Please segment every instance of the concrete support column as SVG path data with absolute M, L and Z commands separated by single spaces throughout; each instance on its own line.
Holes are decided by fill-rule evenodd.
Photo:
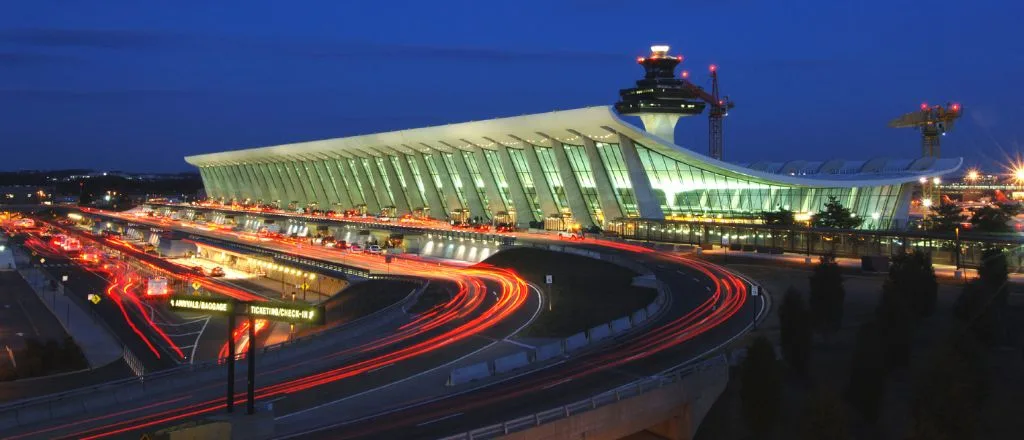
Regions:
M 396 151 L 395 154 L 401 173 L 405 179 L 407 187 L 406 188 L 409 199 L 411 209 L 422 208 L 427 208 L 433 213 L 435 209 L 425 198 L 426 195 L 427 183 L 422 181 L 423 173 L 418 180 L 413 172 L 408 160 L 410 156 Z M 421 194 L 420 189 L 421 184 L 424 190 Z M 442 210 L 438 206 L 436 209 Z
M 199 171 L 204 190 L 207 196 L 210 197 L 212 193 L 212 187 L 211 180 L 208 174 L 207 170 L 205 166 L 199 166 Z
M 269 196 L 267 191 L 265 182 L 260 178 L 261 176 L 256 172 L 252 163 L 246 163 L 241 165 L 245 173 L 249 176 L 251 181 L 253 182 L 256 199 L 266 201 Z
M 237 198 L 237 191 L 235 183 L 227 171 L 227 164 L 219 164 L 215 169 L 216 172 L 221 180 L 225 199 Z
M 558 140 L 548 137 L 548 141 L 552 147 L 559 173 L 573 217 L 582 227 L 589 227 L 595 225 L 594 219 L 589 210 L 566 153 L 563 144 Z
M 388 206 L 396 206 L 394 201 L 385 184 L 382 176 L 373 156 L 370 156 L 359 160 L 365 160 L 368 165 L 370 176 L 374 183 L 378 200 L 381 210 Z
M 258 168 L 262 173 L 271 189 L 270 193 L 273 200 L 283 201 L 287 197 L 285 193 L 285 185 L 273 168 L 274 164 L 269 161 L 263 161 L 258 164 Z
M 351 166 L 350 167 L 355 174 L 355 176 L 361 188 L 364 201 L 368 212 L 375 215 L 380 212 L 382 207 L 378 201 L 373 187 L 370 183 L 361 162 L 361 158 L 357 157 L 350 162 Z
M 463 185 L 463 193 L 468 203 L 471 216 L 490 219 L 483 205 L 473 179 L 469 172 L 468 167 L 462 154 L 462 150 L 452 147 L 453 151 L 452 155 L 461 181 Z
M 474 145 L 472 154 L 476 160 L 477 166 L 482 178 L 488 198 L 488 206 L 493 216 L 499 212 L 514 209 L 514 207 L 506 207 L 498 186 L 498 182 L 489 166 L 482 148 Z
M 316 202 L 318 209 L 326 209 L 325 206 L 330 206 L 330 201 L 326 194 L 326 190 L 318 176 L 315 169 L 310 161 L 301 156 L 294 164 L 300 179 L 308 189 L 310 198 L 308 203 Z
M 526 145 L 523 151 L 537 192 L 542 212 L 542 217 L 539 221 L 544 221 L 546 217 L 555 214 L 560 214 L 561 209 L 552 192 L 551 187 L 541 165 L 533 145 L 525 144 Z
M 245 164 L 240 163 L 235 166 L 238 172 L 246 183 L 247 193 L 243 194 L 243 196 L 250 199 L 254 202 L 259 198 L 261 193 L 259 185 L 248 170 Z
M 283 173 L 291 182 L 291 186 L 294 192 L 295 198 L 288 201 L 289 203 L 293 201 L 297 202 L 298 206 L 295 208 L 303 207 L 311 200 L 313 200 L 308 191 L 303 184 L 303 179 L 300 177 L 296 168 L 294 159 L 292 159 L 286 156 L 286 161 L 279 162 L 279 166 Z
M 452 210 L 464 208 L 461 203 L 455 190 L 453 181 L 441 156 L 442 152 L 436 151 L 431 157 L 436 169 L 438 176 L 442 183 L 442 187 L 436 189 L 439 199 L 443 196 L 447 203 L 448 209 Z M 430 173 L 430 168 L 426 165 L 426 160 L 423 153 L 417 153 L 414 155 L 421 172 L 426 172 L 425 176 L 429 178 L 432 185 L 427 188 L 429 197 L 429 188 L 433 186 L 434 181 Z M 445 212 L 445 219 L 449 216 L 450 212 Z
M 323 160 L 318 158 L 311 158 L 310 162 L 312 170 L 318 176 L 321 187 L 325 194 L 327 200 L 326 204 L 321 206 L 321 209 L 328 210 L 333 210 L 337 205 L 342 203 L 342 198 L 338 192 L 338 186 L 334 182 L 333 175 L 330 173 Z
M 334 159 L 329 158 L 325 158 L 321 163 L 329 182 L 337 197 L 337 201 L 340 205 L 340 209 L 349 209 L 355 207 L 348 193 L 349 189 L 345 186 Z M 329 209 L 338 210 L 333 207 Z
M 637 202 L 640 217 L 646 219 L 664 219 L 664 214 L 658 201 L 654 196 L 650 182 L 638 154 L 637 149 L 631 138 L 619 133 L 619 142 L 625 165 L 628 171 L 632 186 Z
M 430 205 L 430 217 L 438 219 L 446 219 L 450 213 L 445 212 L 444 206 L 441 202 L 441 197 L 446 196 L 447 206 L 455 208 L 459 206 L 459 197 L 455 192 L 455 188 L 450 188 L 446 193 L 442 194 L 444 188 L 439 188 L 434 183 L 434 178 L 427 164 L 427 160 L 423 158 L 423 152 L 414 152 L 411 157 L 416 163 L 416 168 L 420 170 L 420 178 L 423 179 L 423 190 L 427 195 L 427 204 Z M 452 179 L 438 169 L 437 173 L 442 183 L 447 181 L 451 185 Z M 444 164 L 440 164 L 439 168 L 444 168 Z M 435 155 L 432 159 L 438 159 Z
M 584 149 L 587 155 L 591 170 L 594 177 L 600 204 L 606 221 L 625 217 L 622 207 L 619 204 L 616 196 L 615 191 L 603 162 L 597 149 L 596 144 L 593 140 L 577 133 L 584 140 Z
M 327 167 L 334 172 L 337 178 L 336 184 L 338 185 L 339 191 L 343 198 L 342 202 L 346 209 L 355 209 L 357 205 L 363 204 L 362 194 L 358 190 L 355 178 L 348 167 L 348 163 L 346 159 L 342 157 L 334 157 L 327 160 Z
M 531 204 L 524 190 L 525 186 L 521 180 L 512 162 L 508 147 L 504 146 L 500 146 L 498 152 L 499 160 L 505 176 L 508 181 L 509 191 L 516 210 L 517 227 L 527 227 L 530 221 L 537 220 Z
M 384 168 L 389 180 L 393 199 L 396 207 L 399 214 L 411 213 L 412 209 L 408 194 L 407 188 L 403 187 L 401 180 L 398 176 L 397 172 L 389 156 L 385 154 L 382 158 L 384 164 Z

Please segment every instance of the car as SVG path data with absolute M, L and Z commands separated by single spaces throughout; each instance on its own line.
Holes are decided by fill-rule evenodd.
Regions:
M 358 253 L 363 251 L 362 247 L 358 244 L 352 244 L 348 247 L 349 251 L 353 253 Z
M 558 236 L 560 240 L 565 239 L 572 241 L 583 240 L 583 236 L 575 232 L 571 231 L 559 231 Z
M 383 250 L 379 245 L 371 245 L 367 247 L 366 252 L 373 254 L 380 254 L 384 251 Z
M 210 270 L 210 276 L 215 277 L 221 277 L 225 276 L 225 272 L 223 268 L 218 266 Z
M 194 266 L 189 269 L 193 274 L 201 276 L 206 276 L 206 272 L 204 268 L 201 266 Z

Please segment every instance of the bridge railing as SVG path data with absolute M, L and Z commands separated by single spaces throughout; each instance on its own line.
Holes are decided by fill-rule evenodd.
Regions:
M 490 439 L 531 428 L 569 417 L 640 395 L 675 383 L 692 374 L 716 368 L 728 366 L 727 356 L 723 354 L 706 360 L 682 366 L 660 375 L 644 378 L 616 388 L 596 394 L 584 399 L 524 416 L 446 437 L 440 440 L 479 440 Z

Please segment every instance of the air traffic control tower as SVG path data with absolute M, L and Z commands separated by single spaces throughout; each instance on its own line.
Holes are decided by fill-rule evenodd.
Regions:
M 645 68 L 645 78 L 636 81 L 636 88 L 620 89 L 620 101 L 615 104 L 615 108 L 619 114 L 639 116 L 647 131 L 674 144 L 674 129 L 679 117 L 701 114 L 706 105 L 682 79 L 675 77 L 675 68 L 683 60 L 682 56 L 668 56 L 669 46 L 665 45 L 651 46 L 651 56 L 637 58 L 637 62 Z

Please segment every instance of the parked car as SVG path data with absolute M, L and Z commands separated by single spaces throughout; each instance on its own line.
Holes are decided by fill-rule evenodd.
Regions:
M 566 239 L 572 241 L 579 240 L 583 240 L 583 236 L 577 232 L 571 231 L 559 231 L 558 236 L 560 240 Z
M 201 276 L 206 276 L 206 272 L 204 268 L 201 266 L 195 266 L 190 269 L 190 270 L 193 274 Z
M 358 253 L 363 251 L 362 247 L 358 244 L 351 244 L 349 247 L 349 251 L 353 253 Z
M 371 245 L 365 250 L 369 253 L 374 254 L 381 254 L 383 250 L 379 245 Z
M 223 268 L 218 266 L 210 270 L 210 276 L 215 277 L 221 277 L 225 276 L 225 272 Z

